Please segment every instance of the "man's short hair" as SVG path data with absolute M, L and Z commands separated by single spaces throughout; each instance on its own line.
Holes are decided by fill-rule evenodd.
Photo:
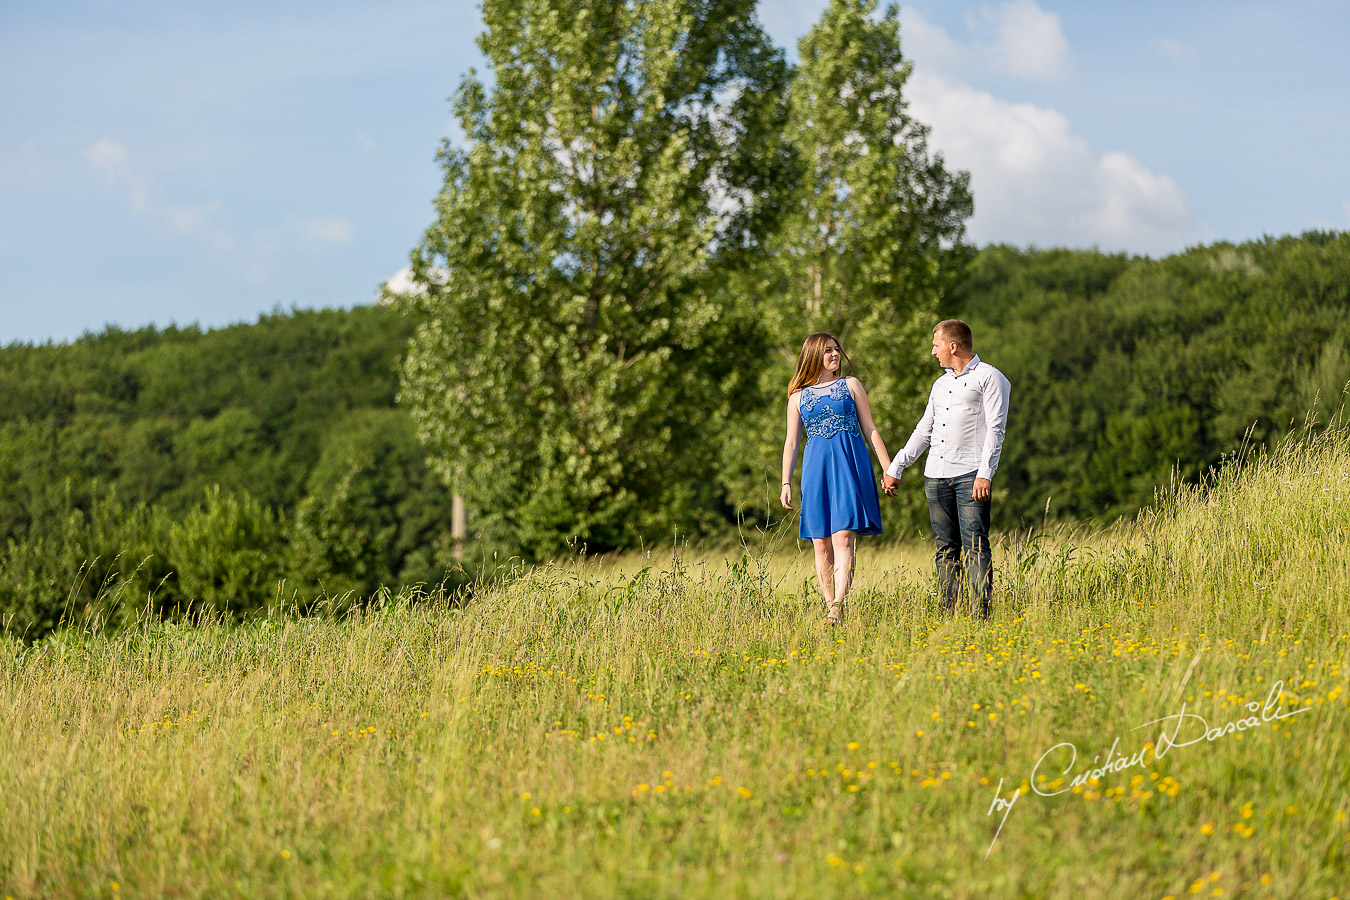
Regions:
M 973 352 L 973 339 L 971 329 L 964 321 L 957 319 L 950 319 L 939 322 L 934 329 L 934 333 L 941 333 L 944 340 L 953 341 L 966 352 Z

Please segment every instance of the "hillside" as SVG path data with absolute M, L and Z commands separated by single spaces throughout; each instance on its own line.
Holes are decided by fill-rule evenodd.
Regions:
M 1350 375 L 1350 233 L 1308 233 L 1235 246 L 1221 243 L 1156 260 L 1065 250 L 1027 251 L 991 246 L 977 256 L 951 310 L 971 322 L 979 352 L 1009 375 L 1014 393 L 1004 460 L 995 486 L 1003 526 L 1041 522 L 1049 501 L 1051 518 L 1106 521 L 1135 511 L 1153 501 L 1155 487 L 1177 478 L 1190 482 L 1250 441 L 1268 446 L 1310 414 L 1324 423 L 1341 405 Z
M 195 328 L 108 330 L 65 346 L 11 346 L 0 349 L 0 394 L 12 399 L 0 411 L 0 582 L 0 613 L 10 631 L 42 634 L 66 607 L 78 608 L 115 588 L 167 610 L 199 601 L 245 613 L 278 598 L 277 580 L 287 578 L 293 595 L 369 593 L 381 584 L 438 581 L 445 571 L 450 495 L 429 473 L 406 416 L 395 408 L 396 370 L 413 323 L 389 309 L 276 312 L 251 324 L 204 332 Z
M 1004 542 L 997 555 L 999 597 L 992 623 L 939 616 L 918 547 L 865 547 L 847 624 L 824 630 L 809 557 L 788 541 L 729 560 L 660 551 L 606 563 L 544 565 L 477 595 L 469 606 L 407 594 L 341 620 L 279 613 L 249 626 L 209 623 L 193 628 L 143 618 L 115 635 L 71 631 L 32 646 L 0 636 L 0 716 L 0 791 L 11 813 L 6 842 L 0 842 L 0 891 L 20 896 L 458 896 L 538 896 L 565 889 L 581 896 L 719 897 L 852 896 L 1099 898 L 1184 896 L 1341 897 L 1350 860 L 1346 570 L 1350 570 L 1350 439 L 1344 431 L 1227 469 L 1203 490 L 1180 489 L 1134 525 Z
M 114 595 L 165 611 L 204 605 L 249 615 L 284 597 L 308 604 L 320 596 L 366 597 L 380 587 L 440 582 L 450 563 L 450 491 L 429 469 L 406 412 L 396 405 L 397 369 L 417 320 L 389 307 L 278 312 L 251 324 L 204 332 L 195 328 L 108 330 L 68 345 L 0 347 L 0 559 L 0 618 L 9 632 L 40 636 L 68 610 Z M 1080 251 L 988 247 L 976 255 L 945 313 L 969 319 L 978 353 L 1006 372 L 1014 389 L 1003 463 L 995 481 L 995 527 L 1006 531 L 1054 521 L 1108 521 L 1134 513 L 1174 480 L 1189 484 L 1247 444 L 1268 445 L 1308 415 L 1323 423 L 1341 406 L 1350 368 L 1350 233 L 1312 233 L 1233 246 L 1221 243 L 1158 260 Z M 739 514 L 752 526 L 777 527 L 775 507 L 736 505 L 729 496 L 754 496 L 761 482 L 777 484 L 778 448 L 768 445 L 707 476 L 729 492 L 701 515 L 705 530 L 688 536 L 720 540 L 734 534 Z M 923 405 L 919 393 L 904 408 L 874 410 L 891 448 L 901 446 Z M 927 530 L 917 503 L 894 502 L 883 509 L 891 536 Z M 894 348 L 927 364 L 927 346 Z M 740 408 L 747 423 L 763 410 Z M 652 532 L 650 542 L 665 543 L 671 535 Z M 665 445 L 640 452 L 680 453 Z

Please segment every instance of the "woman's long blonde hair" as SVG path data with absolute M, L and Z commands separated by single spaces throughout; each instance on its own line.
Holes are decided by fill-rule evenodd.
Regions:
M 850 375 L 854 366 L 842 348 L 842 343 L 830 333 L 813 333 L 805 340 L 799 355 L 795 372 L 789 384 L 788 395 L 816 382 L 823 369 L 823 359 L 829 342 L 833 340 L 840 349 L 841 363 L 839 375 L 843 377 L 843 366 L 847 364 Z

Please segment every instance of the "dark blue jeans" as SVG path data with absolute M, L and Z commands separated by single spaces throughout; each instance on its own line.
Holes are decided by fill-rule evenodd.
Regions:
M 989 616 L 992 596 L 992 570 L 989 540 L 990 500 L 978 501 L 973 498 L 973 487 L 977 473 L 948 478 L 925 478 L 925 490 L 936 547 L 936 565 L 941 603 L 945 612 L 954 611 L 960 587 L 963 556 L 968 571 L 973 599 L 978 599 L 980 616 Z

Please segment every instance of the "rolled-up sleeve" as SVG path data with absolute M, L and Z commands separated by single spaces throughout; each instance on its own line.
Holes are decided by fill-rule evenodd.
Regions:
M 1000 373 L 987 381 L 982 392 L 983 417 L 985 426 L 979 467 L 976 477 L 991 480 L 999 464 L 1009 408 L 1010 394 L 1010 381 Z
M 934 419 L 934 403 L 931 391 L 924 412 L 903 449 L 892 460 L 886 474 L 899 479 L 903 470 L 913 464 L 924 451 L 929 448 Z

